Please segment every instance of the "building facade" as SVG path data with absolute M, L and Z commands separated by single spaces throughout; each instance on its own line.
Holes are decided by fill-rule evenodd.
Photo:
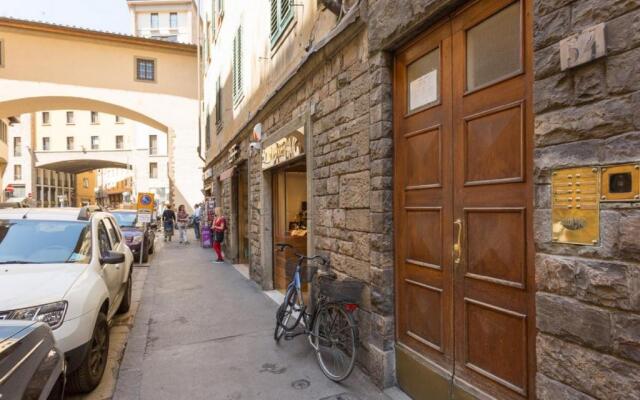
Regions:
M 76 173 L 75 181 L 76 179 L 75 188 L 75 206 L 79 207 L 97 204 L 96 191 L 97 186 L 96 175 L 96 171 L 89 171 L 77 174 Z
M 640 6 L 612 2 L 524 0 L 432 1 L 306 1 L 297 3 L 266 1 L 259 4 L 204 2 L 202 12 L 203 98 L 201 119 L 206 151 L 205 188 L 221 205 L 230 222 L 226 256 L 250 264 L 250 276 L 266 290 L 282 289 L 287 278 L 282 258 L 274 250 L 274 242 L 288 242 L 302 252 L 327 255 L 340 279 L 357 279 L 365 283 L 357 316 L 360 332 L 359 364 L 381 388 L 397 384 L 413 398 L 546 399 L 630 399 L 640 394 L 640 325 L 638 237 L 640 225 L 637 129 L 638 86 L 634 77 L 638 39 L 629 30 L 639 22 Z
M 136 36 L 185 43 L 196 43 L 197 35 L 197 10 L 193 0 L 127 0 L 132 22 L 132 31 Z

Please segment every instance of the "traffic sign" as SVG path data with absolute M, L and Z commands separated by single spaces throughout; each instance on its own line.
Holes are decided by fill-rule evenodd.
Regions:
M 149 212 L 153 212 L 154 206 L 154 194 L 152 193 L 138 193 L 137 202 L 137 209 L 138 211 L 145 210 Z

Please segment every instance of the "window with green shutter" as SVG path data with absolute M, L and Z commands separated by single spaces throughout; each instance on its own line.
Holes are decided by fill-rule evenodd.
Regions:
M 272 45 L 276 43 L 283 33 L 293 18 L 292 0 L 270 0 L 271 4 L 270 17 L 270 36 Z
M 239 26 L 233 41 L 233 57 L 232 66 L 233 76 L 232 83 L 233 85 L 232 90 L 232 94 L 234 105 L 240 102 L 243 96 L 243 64 L 242 31 L 242 26 Z
M 221 131 L 223 125 L 222 116 L 222 91 L 220 77 L 217 78 L 216 85 L 216 103 L 215 108 L 216 106 L 215 113 L 217 133 Z

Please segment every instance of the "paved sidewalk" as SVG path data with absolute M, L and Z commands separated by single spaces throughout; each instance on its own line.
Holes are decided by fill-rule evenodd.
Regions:
M 213 252 L 201 248 L 193 242 L 186 246 L 173 242 L 159 249 L 153 266 L 149 269 L 141 306 L 138 312 L 121 367 L 114 399 L 212 399 L 229 400 L 252 399 L 270 400 L 303 399 L 388 400 L 357 368 L 347 381 L 340 385 L 331 382 L 321 372 L 308 344 L 303 337 L 277 345 L 273 342 L 274 315 L 277 306 L 252 282 L 247 280 L 230 264 L 212 264 Z

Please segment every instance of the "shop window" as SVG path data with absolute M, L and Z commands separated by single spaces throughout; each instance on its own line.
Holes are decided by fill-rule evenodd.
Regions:
M 522 22 L 520 2 L 516 2 L 468 30 L 466 34 L 466 90 L 471 91 L 514 76 L 522 71 Z
M 416 110 L 425 108 L 438 103 L 440 99 L 440 49 L 436 48 L 408 65 L 407 70 L 407 111 L 411 112 Z
M 293 18 L 293 10 L 291 5 L 292 1 L 290 0 L 270 0 L 270 37 L 272 45 L 276 43 L 282 35 Z

